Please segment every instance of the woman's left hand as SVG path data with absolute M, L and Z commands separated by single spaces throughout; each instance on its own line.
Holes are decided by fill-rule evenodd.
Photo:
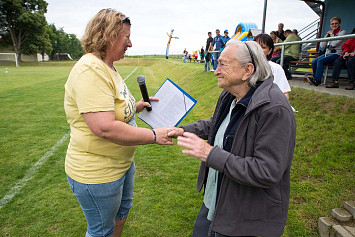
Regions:
M 138 113 L 142 112 L 145 107 L 151 107 L 151 105 L 147 102 L 145 102 L 142 98 L 138 103 L 137 101 L 136 108 L 136 113 Z M 159 99 L 158 98 L 150 97 L 149 96 L 150 101 L 159 101 Z
M 205 163 L 210 152 L 213 147 L 200 138 L 196 135 L 192 133 L 187 132 L 183 132 L 183 136 L 179 136 L 177 139 L 177 144 L 182 147 L 187 148 L 187 150 L 183 150 L 182 153 L 188 155 L 193 156 L 199 159 Z

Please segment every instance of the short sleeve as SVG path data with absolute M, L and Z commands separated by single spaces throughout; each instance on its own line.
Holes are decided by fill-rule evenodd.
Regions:
M 99 67 L 91 67 L 86 70 L 80 73 L 73 84 L 72 92 L 75 99 L 77 103 L 78 110 L 80 114 L 90 112 L 111 111 L 115 110 L 114 100 L 115 102 L 115 92 L 114 85 L 111 78 L 110 74 L 103 69 Z
M 274 83 L 277 84 L 280 89 L 283 93 L 291 91 L 291 89 L 288 82 L 286 77 L 284 71 L 280 65 L 276 64 L 271 64 L 270 62 L 270 65 L 272 69 L 274 76 Z

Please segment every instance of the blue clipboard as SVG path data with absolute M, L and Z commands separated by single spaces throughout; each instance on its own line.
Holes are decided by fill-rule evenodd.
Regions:
M 194 98 L 185 91 L 175 83 L 171 80 L 168 77 L 162 84 L 154 95 L 154 97 L 159 98 L 159 102 L 151 101 L 152 111 L 147 111 L 145 108 L 142 112 L 138 117 L 139 118 L 148 125 L 153 128 L 172 126 L 177 126 L 185 117 L 191 110 L 197 102 Z

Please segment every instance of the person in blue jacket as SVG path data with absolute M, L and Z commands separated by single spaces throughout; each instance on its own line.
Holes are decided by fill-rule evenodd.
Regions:
M 222 49 L 221 47 L 221 51 L 224 51 L 222 50 L 226 47 L 225 46 L 230 39 L 231 39 L 228 35 L 229 31 L 228 33 L 228 30 L 225 30 L 224 32 L 224 36 L 222 38 L 223 44 L 224 44 Z
M 216 29 L 216 35 L 213 40 L 212 45 L 214 47 L 214 51 L 218 51 L 220 52 L 215 52 L 213 53 L 214 57 L 213 70 L 216 70 L 218 63 L 218 59 L 221 53 L 221 48 L 225 47 L 224 46 L 224 44 L 222 38 L 220 34 L 220 30 L 218 29 Z

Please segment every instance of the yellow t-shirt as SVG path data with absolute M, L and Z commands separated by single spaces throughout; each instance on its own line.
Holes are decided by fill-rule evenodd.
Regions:
M 136 126 L 135 120 L 136 102 L 118 72 L 114 71 L 109 67 L 100 59 L 92 54 L 86 54 L 76 63 L 71 72 L 65 85 L 65 92 L 64 105 L 67 121 L 70 125 L 71 133 L 65 161 L 65 171 L 71 178 L 81 183 L 94 184 L 111 182 L 121 178 L 130 167 L 134 157 L 136 146 L 124 146 L 115 144 L 105 139 L 98 137 L 91 132 L 84 119 L 81 113 L 107 111 L 114 111 L 116 120 L 122 121 L 132 126 Z

